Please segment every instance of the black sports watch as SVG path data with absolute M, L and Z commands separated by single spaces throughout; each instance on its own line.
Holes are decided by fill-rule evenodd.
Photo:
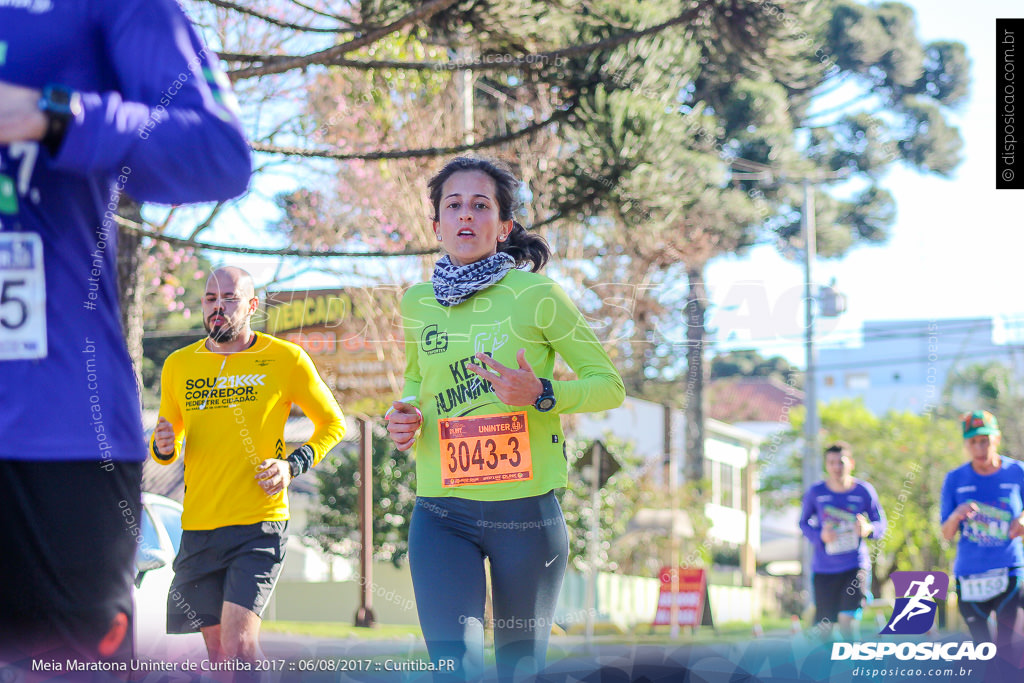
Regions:
M 547 412 L 553 409 L 556 404 L 556 402 L 551 381 L 544 378 L 539 378 L 542 385 L 542 392 L 533 406 L 540 412 Z
M 47 128 L 41 142 L 54 157 L 58 153 L 71 123 L 82 111 L 81 94 L 66 86 L 51 84 L 44 88 L 38 104 L 39 108 L 47 118 Z

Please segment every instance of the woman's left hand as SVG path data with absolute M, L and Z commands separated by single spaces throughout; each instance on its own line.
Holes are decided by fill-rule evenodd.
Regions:
M 525 358 L 525 349 L 520 349 L 517 353 L 518 368 L 508 368 L 484 353 L 477 353 L 475 358 L 484 365 L 466 364 L 467 369 L 491 384 L 498 399 L 507 405 L 515 407 L 534 405 L 544 388 Z

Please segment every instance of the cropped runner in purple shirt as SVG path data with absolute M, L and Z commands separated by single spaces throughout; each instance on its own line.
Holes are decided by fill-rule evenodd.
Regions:
M 116 209 L 123 194 L 140 201 L 174 204 L 230 199 L 247 191 L 252 161 L 226 77 L 174 0 L 28 0 L 0 3 L 0 500 L 5 501 L 0 540 L 0 659 L 25 664 L 38 657 L 87 660 L 130 657 L 132 563 L 141 538 L 141 467 L 146 455 L 135 376 L 122 331 L 119 304 Z

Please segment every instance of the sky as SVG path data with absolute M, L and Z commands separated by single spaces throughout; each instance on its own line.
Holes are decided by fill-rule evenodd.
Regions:
M 1024 190 L 995 190 L 995 20 L 999 17 L 1024 17 L 1022 0 L 978 0 L 968 3 L 949 0 L 909 0 L 916 12 L 921 40 L 953 39 L 965 43 L 972 64 L 969 100 L 950 116 L 964 138 L 963 161 L 950 178 L 928 175 L 897 165 L 883 180 L 897 202 L 897 218 L 887 244 L 857 248 L 837 260 L 817 259 L 812 280 L 818 286 L 834 281 L 849 303 L 847 312 L 837 318 L 819 318 L 814 330 L 819 348 L 858 345 L 862 324 L 868 320 L 939 319 L 974 317 L 995 317 L 1000 337 L 1024 340 L 1024 300 L 1019 275 L 1024 269 Z M 706 275 L 710 303 L 708 325 L 712 333 L 711 354 L 735 348 L 756 348 L 764 355 L 781 355 L 795 365 L 804 366 L 803 264 L 782 258 L 773 247 L 765 245 L 738 256 L 722 256 L 708 264 Z M 243 202 L 244 223 L 259 228 L 276 209 L 257 191 Z M 231 262 L 251 269 L 259 283 L 272 279 L 275 260 L 229 256 Z M 237 223 L 228 219 L 204 235 L 205 241 L 237 244 Z M 338 286 L 323 275 L 305 275 L 286 286 Z M 281 187 L 280 181 L 263 180 L 258 187 Z M 225 257 L 211 254 L 216 264 Z
M 1024 3 L 1019 0 L 978 0 L 970 3 L 945 0 L 912 0 L 922 41 L 949 39 L 964 42 L 972 63 L 969 101 L 950 117 L 964 138 L 963 161 L 950 179 L 898 167 L 885 178 L 885 185 L 895 196 L 898 214 L 886 245 L 856 248 L 839 260 L 816 260 L 811 281 L 826 286 L 834 277 L 837 288 L 848 297 L 848 311 L 836 319 L 820 319 L 814 333 L 819 346 L 859 345 L 859 332 L 865 320 L 936 319 L 992 316 L 1010 337 L 1024 330 L 1024 260 L 1024 190 L 995 190 L 995 142 L 996 18 L 1024 17 Z M 721 348 L 756 348 L 763 354 L 782 355 L 796 365 L 804 366 L 802 290 L 804 279 L 803 264 L 783 259 L 772 246 L 763 246 L 741 257 L 724 257 L 710 263 L 706 273 L 711 299 L 716 305 L 708 322 L 723 331 Z

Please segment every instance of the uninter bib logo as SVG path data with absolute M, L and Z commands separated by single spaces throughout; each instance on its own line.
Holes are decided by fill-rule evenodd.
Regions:
M 880 630 L 880 635 L 918 635 L 926 633 L 934 624 L 937 600 L 945 600 L 948 592 L 948 576 L 942 572 L 912 571 L 896 571 L 891 574 L 897 596 L 892 614 L 887 624 Z M 953 642 L 875 642 L 847 643 L 839 642 L 832 645 L 831 660 L 879 660 L 886 656 L 894 655 L 901 660 L 990 660 L 996 655 L 996 647 L 993 643 Z

